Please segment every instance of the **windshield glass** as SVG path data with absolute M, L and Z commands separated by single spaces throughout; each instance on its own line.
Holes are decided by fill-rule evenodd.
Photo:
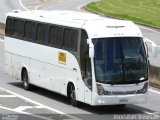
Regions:
M 93 39 L 93 42 L 95 50 L 95 55 L 94 59 L 95 67 L 96 81 L 98 82 L 112 84 L 128 84 L 141 82 L 148 79 L 147 60 L 143 42 L 142 38 L 136 37 L 126 37 L 122 38 L 103 38 Z

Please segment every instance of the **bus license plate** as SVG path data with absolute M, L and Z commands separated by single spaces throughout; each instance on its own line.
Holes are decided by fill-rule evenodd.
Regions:
M 120 98 L 119 103 L 127 103 L 129 101 L 126 99 L 121 99 Z

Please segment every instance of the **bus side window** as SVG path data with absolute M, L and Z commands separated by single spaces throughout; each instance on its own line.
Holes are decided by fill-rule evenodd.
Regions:
M 80 52 L 80 56 L 81 70 L 82 77 L 85 83 L 89 88 L 90 89 L 92 89 L 92 80 L 91 65 L 91 61 L 89 57 L 89 47 L 87 43 L 88 36 L 86 32 L 87 31 L 82 30 L 81 33 L 81 41 Z
M 57 26 L 51 26 L 50 29 L 49 42 L 49 46 L 53 46 L 54 48 L 54 46 L 60 48 L 62 47 L 63 39 L 63 27 Z
M 36 42 L 40 44 L 46 45 L 48 42 L 48 36 L 49 30 L 49 26 L 50 25 L 46 24 L 39 23 L 37 27 L 37 35 Z
M 81 67 L 81 71 L 83 74 L 81 75 L 86 74 L 86 71 L 85 60 L 87 57 L 89 53 L 88 54 L 89 50 L 87 43 L 88 36 L 86 32 L 83 30 L 81 32 L 81 42 L 80 46 L 81 44 L 80 49 L 80 55 Z
M 69 49 L 67 50 L 75 51 L 76 53 L 77 49 L 78 35 L 78 30 L 77 30 L 66 28 L 64 31 L 64 48 Z
M 36 22 L 28 21 L 26 21 L 25 24 L 25 33 L 24 38 L 25 40 L 30 42 L 34 42 L 36 38 Z
M 18 38 L 23 38 L 24 36 L 24 22 L 25 24 L 24 20 L 16 19 L 14 19 L 13 28 L 13 37 Z
M 12 36 L 13 23 L 14 19 L 9 17 L 8 16 L 6 23 L 5 31 L 5 35 L 10 36 Z

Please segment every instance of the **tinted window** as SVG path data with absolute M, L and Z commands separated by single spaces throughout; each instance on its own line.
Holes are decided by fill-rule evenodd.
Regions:
M 26 21 L 25 26 L 25 33 L 24 37 L 25 35 L 25 40 L 32 42 L 34 42 L 36 38 L 36 22 Z
M 148 79 L 147 60 L 145 53 L 144 44 L 142 38 L 136 37 L 115 37 L 111 38 L 99 38 L 93 39 L 94 48 L 95 54 L 94 58 L 95 68 L 96 81 L 108 84 L 132 84 L 140 82 L 142 82 Z
M 88 36 L 86 32 L 87 31 L 82 30 L 81 33 L 81 38 L 80 51 L 80 55 L 81 71 L 82 77 L 84 81 L 84 82 L 88 87 L 91 91 L 92 89 L 92 78 L 91 65 L 91 61 L 89 57 L 89 45 L 87 43 Z
M 13 18 L 7 18 L 5 32 L 5 34 L 11 36 L 12 34 L 13 21 Z
M 61 47 L 63 42 L 63 27 L 55 26 L 51 26 L 50 31 L 49 44 L 50 46 L 54 46 Z
M 24 35 L 24 20 L 15 19 L 13 25 L 13 37 L 20 38 L 22 38 Z
M 77 49 L 78 35 L 78 30 L 75 30 L 66 28 L 64 31 L 64 48 L 74 51 L 78 50 Z
M 81 40 L 80 49 L 80 53 L 81 67 L 81 71 L 85 72 L 86 74 L 86 66 L 85 59 L 89 59 L 89 47 L 87 43 L 88 36 L 86 32 L 83 30 L 82 29 L 81 36 Z
M 36 42 L 42 44 L 47 44 L 48 40 L 49 26 L 50 25 L 39 23 L 37 27 L 37 35 Z

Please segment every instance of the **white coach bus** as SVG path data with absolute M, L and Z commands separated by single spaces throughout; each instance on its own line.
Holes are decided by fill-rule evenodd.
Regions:
M 148 82 L 148 60 L 142 35 L 140 30 L 134 23 L 127 21 L 108 19 L 93 14 L 70 11 L 17 11 L 7 14 L 5 34 L 5 72 L 14 77 L 20 80 L 22 80 L 24 89 L 28 90 L 32 84 L 63 95 L 68 97 L 73 106 L 77 106 L 80 101 L 94 106 L 103 105 L 118 105 L 123 106 L 127 104 L 143 103 L 147 100 Z

